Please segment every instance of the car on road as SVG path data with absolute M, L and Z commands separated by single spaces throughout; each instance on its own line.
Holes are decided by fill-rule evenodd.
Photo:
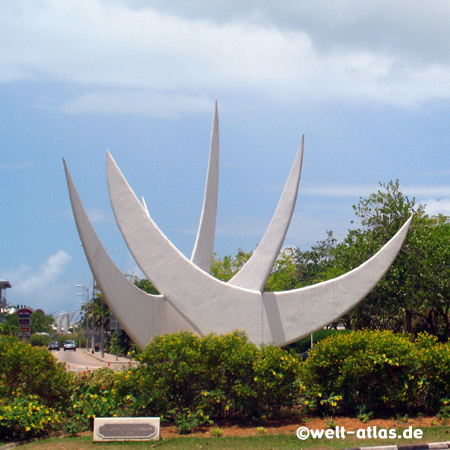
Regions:
M 59 351 L 60 349 L 60 347 L 59 342 L 53 341 L 54 342 L 50 342 L 48 346 L 48 348 L 51 352 L 51 350 L 55 350 Z
M 63 345 L 64 351 L 69 350 L 77 351 L 76 350 L 76 342 L 73 340 L 66 340 Z

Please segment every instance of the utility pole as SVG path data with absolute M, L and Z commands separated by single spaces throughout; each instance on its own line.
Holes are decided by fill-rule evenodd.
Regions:
M 92 295 L 92 316 L 93 314 L 92 321 L 92 344 L 91 353 L 94 354 L 95 348 L 95 280 L 93 280 Z
M 89 351 L 89 327 L 88 310 L 89 290 L 89 288 L 83 285 L 77 285 L 77 287 L 81 287 L 85 292 L 85 293 L 80 294 L 84 296 L 84 294 L 86 299 L 85 308 L 85 315 L 86 341 L 86 351 Z
M 104 299 L 102 295 L 101 314 L 101 356 L 103 359 L 104 355 Z

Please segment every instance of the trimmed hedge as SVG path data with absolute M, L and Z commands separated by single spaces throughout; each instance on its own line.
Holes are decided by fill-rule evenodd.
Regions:
M 371 412 L 380 414 L 404 412 L 418 412 L 435 413 L 448 403 L 450 395 L 450 344 L 438 344 L 436 339 L 426 334 L 419 335 L 416 343 L 412 343 L 408 335 L 396 334 L 389 331 L 357 331 L 346 334 L 336 334 L 318 343 L 302 367 L 300 375 L 305 406 L 319 413 L 336 413 L 359 414 Z
M 18 338 L 0 336 L 0 398 L 5 399 L 13 398 L 18 390 L 25 395 L 34 395 L 39 397 L 40 402 L 51 407 L 59 408 L 65 405 L 68 399 L 70 390 L 70 375 L 66 372 L 64 363 L 59 363 L 46 348 L 41 348 L 22 343 Z
M 66 371 L 64 365 L 57 362 L 47 349 L 43 349 L 23 343 L 16 338 L 0 336 L 0 439 L 23 439 L 44 434 L 58 426 L 62 416 L 61 412 L 67 404 L 71 387 L 70 376 Z
M 298 356 L 274 346 L 264 346 L 260 348 L 249 342 L 244 333 L 236 332 L 220 336 L 211 334 L 201 339 L 188 331 L 175 334 L 155 337 L 141 356 L 142 365 L 133 371 L 129 371 L 125 374 L 121 388 L 122 395 L 131 395 L 134 400 L 134 414 L 158 414 L 179 424 L 181 431 L 213 420 L 227 418 L 237 418 L 245 420 L 271 415 L 284 407 L 292 407 L 298 401 L 298 376 L 301 363 Z
M 48 350 L 33 347 L 14 338 L 0 337 L 0 439 L 25 438 L 44 434 L 51 430 L 65 428 L 69 433 L 89 429 L 95 416 L 160 416 L 165 421 L 176 422 L 182 434 L 198 426 L 222 419 L 237 419 L 241 422 L 265 419 L 283 410 L 292 411 L 299 403 L 314 414 L 348 414 L 369 418 L 372 414 L 427 413 L 450 416 L 450 344 L 438 343 L 435 337 L 422 333 L 413 344 L 408 336 L 385 331 L 361 331 L 335 334 L 318 343 L 304 362 L 293 352 L 274 346 L 257 346 L 249 342 L 245 334 L 238 331 L 220 336 L 212 334 L 202 338 L 187 332 L 155 337 L 140 356 L 141 362 L 139 367 L 119 372 L 104 369 L 76 374 L 66 372 L 63 364 L 57 362 Z

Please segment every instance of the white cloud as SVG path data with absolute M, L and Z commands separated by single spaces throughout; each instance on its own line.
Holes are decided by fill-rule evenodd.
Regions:
M 319 196 L 338 197 L 353 197 L 366 196 L 381 189 L 379 185 L 368 185 L 356 184 L 350 185 L 334 184 L 332 185 L 308 186 L 302 187 L 302 194 L 306 195 L 306 194 Z M 450 185 L 401 185 L 400 188 L 401 192 L 409 196 L 423 197 L 428 196 L 433 196 L 437 198 L 450 196 Z
M 136 91 L 120 91 L 112 93 L 106 93 L 98 92 L 86 94 L 79 97 L 68 103 L 63 107 L 63 111 L 70 114 L 91 113 L 108 115 L 113 114 L 143 114 L 158 117 L 175 118 L 186 113 L 199 113 L 208 112 L 212 109 L 211 101 L 193 96 L 189 96 L 180 94 L 169 94 L 164 95 L 147 90 Z
M 369 194 L 378 190 L 380 186 L 376 185 L 362 185 L 358 184 L 350 185 L 345 185 L 335 184 L 333 185 L 307 186 L 303 186 L 301 191 L 303 195 L 309 195 L 331 197 L 356 197 L 369 195 Z
M 107 221 L 108 221 L 108 215 L 103 210 L 97 209 L 89 209 L 87 212 L 89 218 L 92 223 L 101 223 Z M 73 217 L 72 213 L 71 211 L 71 216 Z
M 235 4 L 237 13 L 227 6 L 223 21 L 217 19 L 223 6 L 212 7 L 205 2 L 195 2 L 208 10 L 208 14 L 191 17 L 183 6 L 177 2 L 177 9 L 158 10 L 147 5 L 134 9 L 124 1 L 80 0 L 42 0 L 33 2 L 3 2 L 0 18 L 0 34 L 0 82 L 20 80 L 69 82 L 83 86 L 86 91 L 62 106 L 63 111 L 74 113 L 159 113 L 165 118 L 210 108 L 202 98 L 214 98 L 218 92 L 248 90 L 288 101 L 338 99 L 356 103 L 373 101 L 411 108 L 433 100 L 448 100 L 450 96 L 450 57 L 446 48 L 450 33 L 448 25 L 450 5 L 437 0 L 421 5 L 402 2 L 395 3 L 384 1 L 362 6 L 359 2 L 319 2 L 322 6 L 298 6 L 300 2 L 283 2 L 282 7 L 271 2 L 252 3 L 246 8 Z
M 427 205 L 425 209 L 427 214 L 431 216 L 436 215 L 442 214 L 446 216 L 450 216 L 450 198 L 444 198 L 439 200 L 433 199 L 425 200 L 421 202 Z
M 3 170 L 20 170 L 28 167 L 32 165 L 33 164 L 29 161 L 22 161 L 24 162 L 10 163 L 4 163 L 0 164 L 0 169 Z
M 67 265 L 72 259 L 69 254 L 61 250 L 56 253 L 48 257 L 46 261 L 41 264 L 36 269 L 25 264 L 16 269 L 5 270 L 2 275 L 11 282 L 13 288 L 9 294 L 9 299 L 11 303 L 26 304 L 38 308 L 44 309 L 46 313 L 51 313 L 47 309 L 53 305 L 60 303 L 66 296 L 68 287 L 61 279 Z
M 429 185 L 425 186 L 417 185 L 406 185 L 401 187 L 401 191 L 407 195 L 411 195 L 423 197 L 428 196 L 432 196 L 436 198 L 445 197 L 450 197 L 450 185 Z

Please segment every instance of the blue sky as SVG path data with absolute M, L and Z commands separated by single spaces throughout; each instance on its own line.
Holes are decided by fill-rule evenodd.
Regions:
M 450 214 L 450 51 L 450 3 L 446 0 L 361 2 L 357 0 L 300 2 L 182 0 L 178 1 L 126 0 L 0 0 L 0 177 L 2 200 L 0 278 L 9 280 L 13 286 L 7 293 L 8 302 L 42 308 L 50 314 L 79 308 L 78 284 L 91 285 L 92 279 L 73 220 L 62 164 L 64 156 L 99 237 L 119 267 L 126 273 L 139 273 L 115 224 L 109 202 L 105 176 L 105 149 L 109 149 L 138 196 L 144 196 L 152 216 L 171 241 L 188 256 L 193 248 L 203 195 L 214 101 L 219 103 L 221 158 L 219 204 L 215 251 L 221 256 L 254 249 L 270 220 L 304 132 L 305 152 L 297 206 L 285 244 L 305 248 L 325 237 L 326 229 L 344 237 L 354 217 L 352 206 L 359 198 L 377 190 L 379 183 L 399 178 L 402 192 L 427 205 L 429 214 Z

